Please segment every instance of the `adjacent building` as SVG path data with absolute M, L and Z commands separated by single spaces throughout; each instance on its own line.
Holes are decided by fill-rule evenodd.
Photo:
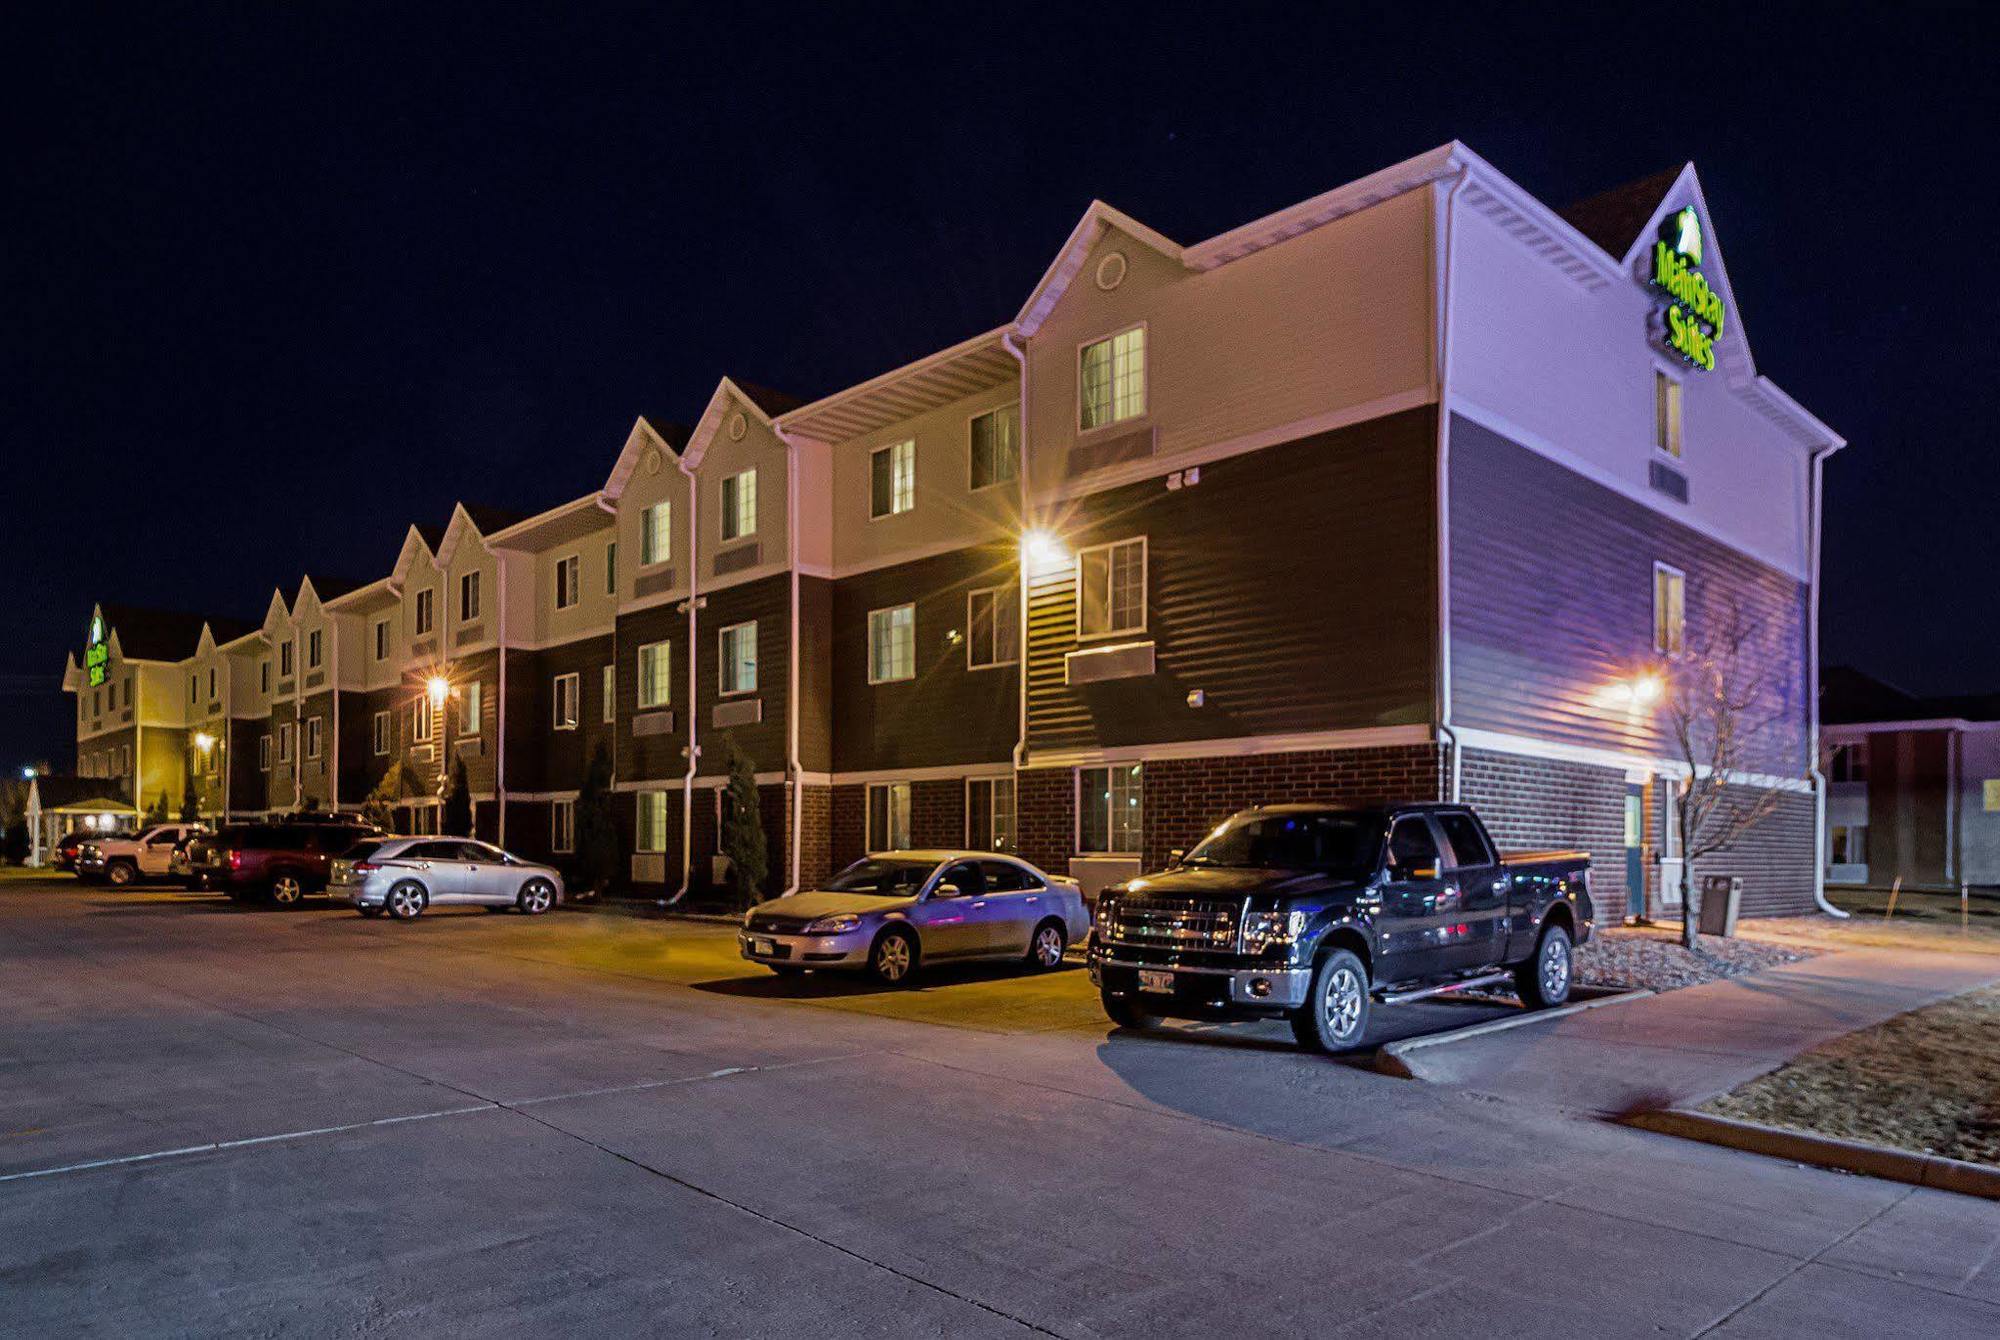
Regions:
M 583 773 L 600 745 L 609 756 L 634 889 L 665 894 L 710 881 L 732 750 L 755 767 L 776 889 L 809 883 L 870 848 L 962 844 L 1011 849 L 1095 887 L 1166 859 L 1236 808 L 1257 802 L 1458 797 L 1480 804 L 1509 843 L 1588 847 L 1606 910 L 1657 908 L 1676 885 L 1665 780 L 1676 766 L 1648 689 L 1706 624 L 1748 616 L 1763 698 L 1740 786 L 1779 793 L 1777 811 L 1713 869 L 1745 876 L 1749 911 L 1810 910 L 1819 890 L 1815 645 L 1820 469 L 1842 440 L 1757 373 L 1700 182 L 1689 165 L 1559 213 L 1455 143 L 1209 240 L 1186 246 L 1100 202 L 1087 209 L 1017 313 L 993 330 L 809 403 L 725 376 L 688 426 L 645 414 L 615 449 L 601 489 L 527 518 L 461 505 L 441 529 L 412 526 L 388 573 L 362 585 L 311 577 L 275 594 L 259 629 L 180 625 L 180 641 L 127 655 L 123 611 L 104 605 L 66 682 L 78 693 L 80 761 L 139 778 L 141 802 L 186 758 L 216 815 L 358 804 L 386 784 L 415 829 L 435 824 L 439 777 L 465 759 L 482 833 L 539 856 L 568 849 Z M 118 718 L 141 700 L 158 758 L 126 757 Z M 104 685 L 137 675 L 121 706 L 99 700 Z

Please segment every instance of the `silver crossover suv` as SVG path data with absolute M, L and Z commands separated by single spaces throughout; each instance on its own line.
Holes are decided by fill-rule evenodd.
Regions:
M 1089 918 L 1075 881 L 1050 875 L 1017 857 L 991 852 L 930 850 L 885 852 L 863 858 L 830 880 L 823 889 L 760 903 L 747 913 L 739 939 L 741 955 L 782 975 L 821 968 L 864 969 L 888 985 L 902 985 L 922 962 L 978 958 L 1017 958 L 1042 971 L 1059 966 L 1066 948 L 1088 933 Z
M 347 897 L 364 916 L 377 916 L 386 909 L 393 919 L 412 920 L 430 905 L 464 904 L 515 908 L 528 915 L 543 914 L 563 898 L 562 875 L 554 868 L 531 863 L 480 841 L 446 837 L 391 837 L 364 839 L 332 862 L 328 892 L 331 897 Z

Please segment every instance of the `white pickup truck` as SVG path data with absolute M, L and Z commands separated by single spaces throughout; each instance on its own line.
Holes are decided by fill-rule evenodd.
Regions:
M 76 872 L 82 880 L 123 886 L 139 880 L 167 878 L 172 872 L 172 861 L 175 850 L 184 839 L 207 833 L 206 824 L 169 823 L 148 826 L 135 834 L 110 836 L 86 842 L 78 853 Z

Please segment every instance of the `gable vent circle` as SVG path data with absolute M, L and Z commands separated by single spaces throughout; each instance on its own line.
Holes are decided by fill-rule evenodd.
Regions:
M 747 429 L 747 422 L 743 413 L 739 411 L 733 414 L 728 421 L 727 426 L 728 436 L 731 441 L 741 441 L 745 436 Z
M 1113 251 L 1106 254 L 1098 263 L 1095 274 L 1095 281 L 1100 290 L 1109 291 L 1118 287 L 1126 277 L 1127 269 L 1127 260 L 1122 252 Z
M 662 459 L 658 449 L 647 449 L 643 459 L 643 467 L 646 474 L 650 476 L 658 473 L 662 464 Z

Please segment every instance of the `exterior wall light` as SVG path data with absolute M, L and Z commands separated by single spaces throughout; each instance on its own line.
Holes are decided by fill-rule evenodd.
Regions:
M 1662 677 L 1656 672 L 1645 672 L 1628 679 L 1614 682 L 1604 688 L 1603 697 L 1611 706 L 1627 708 L 1636 711 L 1649 708 L 1660 700 L 1664 693 L 1665 687 Z
M 199 752 L 205 754 L 215 746 L 216 738 L 212 735 L 205 732 L 198 732 L 193 738 L 193 742 Z
M 426 682 L 426 690 L 434 711 L 441 710 L 450 692 L 450 683 L 443 675 L 434 675 Z
M 1067 566 L 1072 558 L 1059 538 L 1049 530 L 1037 529 L 1024 533 L 1021 543 L 1021 554 L 1030 576 L 1034 576 L 1058 570 Z

